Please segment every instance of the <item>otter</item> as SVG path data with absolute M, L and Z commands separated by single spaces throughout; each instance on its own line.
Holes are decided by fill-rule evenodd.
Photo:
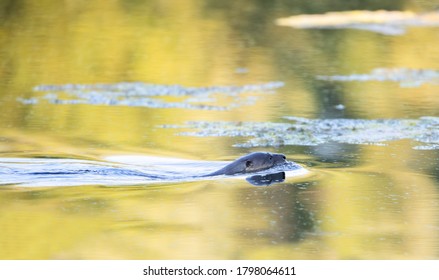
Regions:
M 264 152 L 254 152 L 240 158 L 236 160 L 222 168 L 216 171 L 203 176 L 231 175 L 262 171 L 270 168 L 275 166 L 287 163 L 285 155 L 281 154 L 277 154 Z

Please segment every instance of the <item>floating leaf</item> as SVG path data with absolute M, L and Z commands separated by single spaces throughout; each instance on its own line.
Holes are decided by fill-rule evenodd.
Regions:
M 332 142 L 351 144 L 362 144 L 383 145 L 384 142 L 405 139 L 411 139 L 426 144 L 422 149 L 435 149 L 439 147 L 439 118 L 435 117 L 425 117 L 418 119 L 381 119 L 377 120 L 355 119 L 310 119 L 294 117 L 283 117 L 292 122 L 286 123 L 256 122 L 189 122 L 185 125 L 181 126 L 170 126 L 173 128 L 186 129 L 190 129 L 191 131 L 180 132 L 179 135 L 203 137 L 210 136 L 237 137 L 245 137 L 249 138 L 246 142 L 234 144 L 237 147 L 251 147 L 297 145 L 312 146 Z
M 272 82 L 261 84 L 237 86 L 186 87 L 178 85 L 164 85 L 141 83 L 126 83 L 86 85 L 86 84 L 46 85 L 41 85 L 34 88 L 35 92 L 46 92 L 46 96 L 34 97 L 27 99 L 21 98 L 17 99 L 24 104 L 36 104 L 41 100 L 46 100 L 53 104 L 79 104 L 100 105 L 123 106 L 137 106 L 153 108 L 180 108 L 202 110 L 227 110 L 237 107 L 250 104 L 255 101 L 256 96 L 242 96 L 243 93 L 269 93 L 285 84 L 282 82 Z M 232 100 L 229 105 L 221 106 L 215 104 L 216 98 L 219 95 L 231 97 Z M 177 97 L 182 100 L 178 102 L 169 102 L 162 98 L 167 96 Z

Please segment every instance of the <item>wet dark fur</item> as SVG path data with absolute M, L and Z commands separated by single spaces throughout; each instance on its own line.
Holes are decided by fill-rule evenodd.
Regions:
M 282 154 L 278 154 L 263 152 L 255 152 L 242 157 L 241 157 L 217 171 L 211 173 L 204 176 L 229 175 L 242 174 L 247 173 L 256 172 L 268 169 L 274 166 L 283 164 L 287 162 L 286 157 Z

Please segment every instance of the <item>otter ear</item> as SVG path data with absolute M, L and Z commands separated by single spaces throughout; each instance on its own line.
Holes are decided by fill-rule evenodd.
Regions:
M 245 162 L 247 168 L 252 166 L 252 161 L 248 160 Z

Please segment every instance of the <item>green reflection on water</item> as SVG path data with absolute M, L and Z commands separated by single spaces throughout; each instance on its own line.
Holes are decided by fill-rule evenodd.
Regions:
M 279 121 L 285 115 L 309 118 L 389 118 L 416 119 L 423 116 L 436 116 L 439 107 L 436 84 L 404 89 L 390 82 L 344 83 L 316 80 L 316 76 L 348 75 L 354 73 L 368 73 L 374 69 L 399 67 L 437 69 L 439 59 L 437 29 L 412 28 L 406 35 L 392 38 L 360 31 L 334 30 L 292 30 L 274 25 L 275 18 L 303 13 L 322 13 L 332 9 L 343 10 L 364 9 L 429 10 L 431 4 L 414 1 L 370 1 L 359 3 L 340 1 L 326 3 L 291 1 L 100 1 L 23 1 L 0 1 L 0 152 L 6 156 L 11 154 L 23 156 L 71 155 L 75 157 L 98 156 L 117 153 L 151 154 L 211 160 L 232 159 L 251 150 L 232 148 L 237 139 L 182 137 L 158 126 L 165 124 L 182 124 L 186 121 Z M 262 188 L 251 187 L 244 182 L 199 182 L 158 186 L 113 188 L 103 186 L 27 189 L 3 186 L 0 192 L 0 259 L 237 259 L 241 258 L 308 259 L 438 259 L 438 151 L 415 151 L 404 139 L 383 147 L 346 145 L 313 148 L 292 146 L 267 149 L 287 154 L 288 158 L 310 166 L 315 177 Z M 84 84 L 130 82 L 135 81 L 167 85 L 176 84 L 188 87 L 257 84 L 273 81 L 285 81 L 285 87 L 251 105 L 224 112 L 83 105 L 21 104 L 16 98 L 31 98 L 36 93 L 31 89 L 40 84 Z M 344 104 L 345 110 L 336 109 L 337 104 Z

